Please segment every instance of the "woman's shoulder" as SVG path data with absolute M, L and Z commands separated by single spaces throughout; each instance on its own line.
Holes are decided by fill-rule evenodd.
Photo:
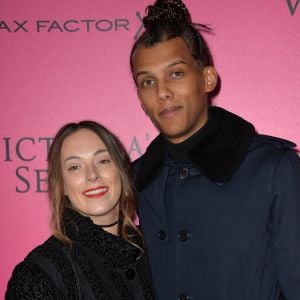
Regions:
M 8 283 L 6 294 L 6 300 L 13 299 L 59 299 L 61 298 L 57 291 L 56 285 L 51 278 L 51 276 L 45 271 L 40 262 L 43 258 L 43 255 L 47 256 L 47 250 L 51 250 L 56 242 L 54 238 L 51 237 L 41 245 L 32 250 L 26 257 L 23 261 L 18 264 L 14 269 L 11 277 Z

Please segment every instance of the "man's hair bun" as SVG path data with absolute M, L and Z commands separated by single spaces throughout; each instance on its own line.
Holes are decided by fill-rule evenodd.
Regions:
M 149 5 L 147 8 L 147 15 L 143 19 L 143 23 L 146 30 L 151 30 L 152 27 L 162 23 L 175 23 L 184 25 L 185 24 L 191 24 L 191 18 L 189 13 L 184 3 L 180 0 L 157 0 L 154 5 Z

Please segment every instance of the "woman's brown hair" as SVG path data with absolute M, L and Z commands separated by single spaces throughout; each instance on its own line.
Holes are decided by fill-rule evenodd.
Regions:
M 82 121 L 78 123 L 69 123 L 63 126 L 57 133 L 51 145 L 48 156 L 48 187 L 51 206 L 52 210 L 51 221 L 52 234 L 65 243 L 71 242 L 64 232 L 62 224 L 62 219 L 63 213 L 66 207 L 70 207 L 70 203 L 67 197 L 65 197 L 60 156 L 63 143 L 66 138 L 81 129 L 88 129 L 95 133 L 103 141 L 119 171 L 121 180 L 121 194 L 119 204 L 119 217 L 121 222 L 121 226 L 119 234 L 127 241 L 136 246 L 134 236 L 140 235 L 140 231 L 134 223 L 136 212 L 136 198 L 135 189 L 130 177 L 130 159 L 125 149 L 117 137 L 106 128 L 98 123 L 93 121 Z

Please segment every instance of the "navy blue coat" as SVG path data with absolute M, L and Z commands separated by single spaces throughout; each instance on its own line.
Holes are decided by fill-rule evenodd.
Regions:
M 158 299 L 227 300 L 273 300 L 277 299 L 300 300 L 300 159 L 292 149 L 295 145 L 290 142 L 273 137 L 258 135 L 251 124 L 238 117 L 220 108 L 211 107 L 208 128 L 197 145 L 189 154 L 191 164 L 178 164 L 167 156 L 164 138 L 160 135 L 151 143 L 146 152 L 135 164 L 136 176 L 136 184 L 139 194 L 139 214 L 141 226 L 144 234 Z

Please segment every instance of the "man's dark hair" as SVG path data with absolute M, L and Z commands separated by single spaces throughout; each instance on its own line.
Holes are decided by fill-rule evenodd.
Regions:
M 205 67 L 213 64 L 212 58 L 208 47 L 204 39 L 200 33 L 200 30 L 210 31 L 208 26 L 191 22 L 190 14 L 183 2 L 180 0 L 157 0 L 154 5 L 150 5 L 146 8 L 147 14 L 143 19 L 145 30 L 135 43 L 131 51 L 130 60 L 131 71 L 133 72 L 133 56 L 136 49 L 140 46 L 150 48 L 158 43 L 172 39 L 180 36 L 183 39 L 190 50 L 192 55 L 199 65 L 199 67 Z

